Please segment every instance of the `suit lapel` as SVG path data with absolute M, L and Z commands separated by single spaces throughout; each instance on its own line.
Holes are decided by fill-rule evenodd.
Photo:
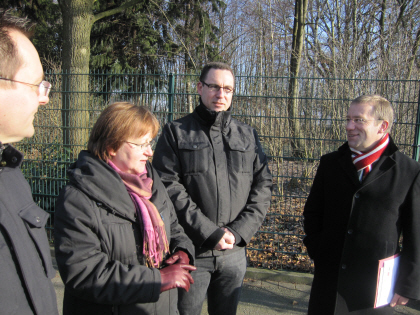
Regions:
M 389 139 L 390 140 L 388 145 L 384 152 L 380 158 L 377 162 L 373 164 L 372 170 L 367 176 L 363 182 L 363 185 L 367 185 L 378 179 L 387 172 L 391 169 L 397 165 L 394 159 L 394 154 L 399 150 L 394 143 L 391 135 Z
M 386 156 L 382 155 L 378 161 L 374 164 L 372 170 L 366 177 L 363 182 L 363 185 L 367 185 L 379 178 L 388 171 L 396 165 L 395 160 L 390 156 Z
M 356 168 L 353 163 L 351 157 L 350 150 L 347 150 L 342 154 L 338 161 L 340 165 L 353 184 L 360 188 L 361 184 L 358 178 Z
M 398 149 L 395 145 L 393 141 L 392 137 L 390 137 L 390 141 L 385 151 L 378 161 L 374 164 L 372 170 L 361 183 L 358 178 L 356 169 L 353 163 L 351 156 L 351 152 L 347 142 L 340 147 L 338 151 L 342 153 L 339 159 L 339 163 L 342 168 L 346 174 L 354 184 L 358 187 L 364 186 L 374 181 L 379 178 L 388 171 L 396 165 L 393 155 Z

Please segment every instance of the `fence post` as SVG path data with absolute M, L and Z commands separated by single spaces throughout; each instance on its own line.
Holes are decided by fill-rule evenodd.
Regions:
M 412 157 L 415 161 L 419 161 L 419 156 L 420 136 L 420 88 L 419 86 L 418 104 L 417 111 L 417 115 L 415 129 L 415 134 L 413 146 L 413 157 Z
M 169 75 L 169 79 L 168 96 L 168 120 L 169 122 L 173 120 L 174 104 L 174 89 L 175 85 L 174 78 L 174 73 L 171 72 Z

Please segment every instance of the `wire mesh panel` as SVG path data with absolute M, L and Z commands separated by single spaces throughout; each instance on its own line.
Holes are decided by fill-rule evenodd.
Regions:
M 259 134 L 261 143 L 269 159 L 269 166 L 273 176 L 272 203 L 263 224 L 247 248 L 249 265 L 262 268 L 312 271 L 313 265 L 302 242 L 304 236 L 302 213 L 321 155 L 335 150 L 347 139 L 343 123 L 351 100 L 363 94 L 379 94 L 391 101 L 395 111 L 395 122 L 391 134 L 401 150 L 411 157 L 414 153 L 413 143 L 419 143 L 415 137 L 416 121 L 418 113 L 419 81 L 334 79 L 316 78 L 298 78 L 299 97 L 289 98 L 289 77 L 263 77 L 238 75 L 236 79 L 232 110 L 234 117 L 254 127 Z M 122 74 L 97 72 L 83 75 L 88 78 L 88 88 L 78 90 L 76 85 L 65 85 L 62 80 L 78 80 L 73 74 L 47 73 L 47 79 L 54 85 L 49 104 L 40 108 L 34 122 L 36 129 L 35 136 L 18 144 L 26 157 L 22 169 L 31 186 L 35 202 L 52 215 L 48 224 L 49 238 L 53 241 L 53 222 L 56 197 L 66 182 L 66 171 L 82 149 L 86 149 L 88 134 L 101 111 L 112 102 L 127 101 L 150 108 L 156 115 L 162 126 L 168 121 L 180 118 L 193 111 L 199 100 L 196 92 L 197 74 L 156 74 L 126 73 Z
M 418 107 L 418 81 L 355 80 L 343 79 L 299 78 L 299 97 L 293 100 L 288 97 L 288 86 L 289 78 L 237 77 L 237 95 L 234 102 L 234 112 L 238 118 L 255 127 L 260 135 L 261 141 L 270 159 L 270 166 L 273 176 L 273 184 L 272 203 L 263 225 L 248 247 L 249 260 L 253 266 L 277 269 L 290 269 L 304 271 L 313 271 L 313 265 L 306 254 L 306 249 L 301 242 L 304 236 L 302 214 L 303 208 L 313 180 L 321 155 L 335 150 L 345 142 L 346 136 L 344 123 L 350 101 L 363 94 L 380 94 L 392 102 L 395 112 L 396 122 L 391 133 L 400 149 L 411 157 L 413 153 L 414 134 Z M 291 106 L 295 106 L 294 115 L 291 115 Z

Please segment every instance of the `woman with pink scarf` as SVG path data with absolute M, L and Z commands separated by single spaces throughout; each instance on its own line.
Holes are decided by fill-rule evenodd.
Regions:
M 189 272 L 196 269 L 193 265 L 194 248 L 192 243 L 178 223 L 174 208 L 158 175 L 149 162 L 153 154 L 152 141 L 157 135 L 159 124 L 156 118 L 147 108 L 129 103 L 119 102 L 111 105 L 101 113 L 91 132 L 88 144 L 88 150 L 81 151 L 77 161 L 68 169 L 69 183 L 61 192 L 57 200 L 54 231 L 56 256 L 60 274 L 65 285 L 63 308 L 63 314 L 117 314 L 122 315 L 137 314 L 177 314 L 177 287 L 188 291 L 193 280 Z

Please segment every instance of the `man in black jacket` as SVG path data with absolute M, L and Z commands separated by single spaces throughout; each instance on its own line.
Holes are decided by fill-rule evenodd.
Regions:
M 34 132 L 33 120 L 39 105 L 46 105 L 49 100 L 48 95 L 51 85 L 43 79 L 44 74 L 37 51 L 29 39 L 30 31 L 28 20 L 15 17 L 0 9 L 0 194 L 0 313 L 5 314 L 13 314 L 26 315 L 32 314 L 45 315 L 58 314 L 55 291 L 50 280 L 55 274 L 52 264 L 47 236 L 44 227 L 49 215 L 34 203 L 30 188 L 19 167 L 23 159 L 23 155 L 10 144 L 32 136 Z
M 308 314 L 318 315 L 347 314 L 357 315 L 380 314 L 393 314 L 393 309 L 388 306 L 374 308 L 379 259 L 390 257 L 400 252 L 399 241 L 402 232 L 403 242 L 394 296 L 389 306 L 404 305 L 410 299 L 420 299 L 420 235 L 418 227 L 420 223 L 420 164 L 400 152 L 389 135 L 393 120 L 393 111 L 389 101 L 378 95 L 366 95 L 354 99 L 348 110 L 345 123 L 348 141 L 336 151 L 322 156 L 316 176 L 304 209 L 304 228 L 307 235 L 304 240 L 307 250 L 315 265 L 315 271 L 309 304 Z
M 154 156 L 153 165 L 158 171 L 174 204 L 180 223 L 196 247 L 196 264 L 197 270 L 192 272 L 195 284 L 188 293 L 180 290 L 178 306 L 182 315 L 199 315 L 207 292 L 208 310 L 210 315 L 235 314 L 246 269 L 245 247 L 262 223 L 270 203 L 272 179 L 268 168 L 266 156 L 263 151 L 256 132 L 253 128 L 232 118 L 230 109 L 234 90 L 234 77 L 232 69 L 227 64 L 215 62 L 207 64 L 203 69 L 197 87 L 200 98 L 200 104 L 193 113 L 166 125 L 158 142 Z

